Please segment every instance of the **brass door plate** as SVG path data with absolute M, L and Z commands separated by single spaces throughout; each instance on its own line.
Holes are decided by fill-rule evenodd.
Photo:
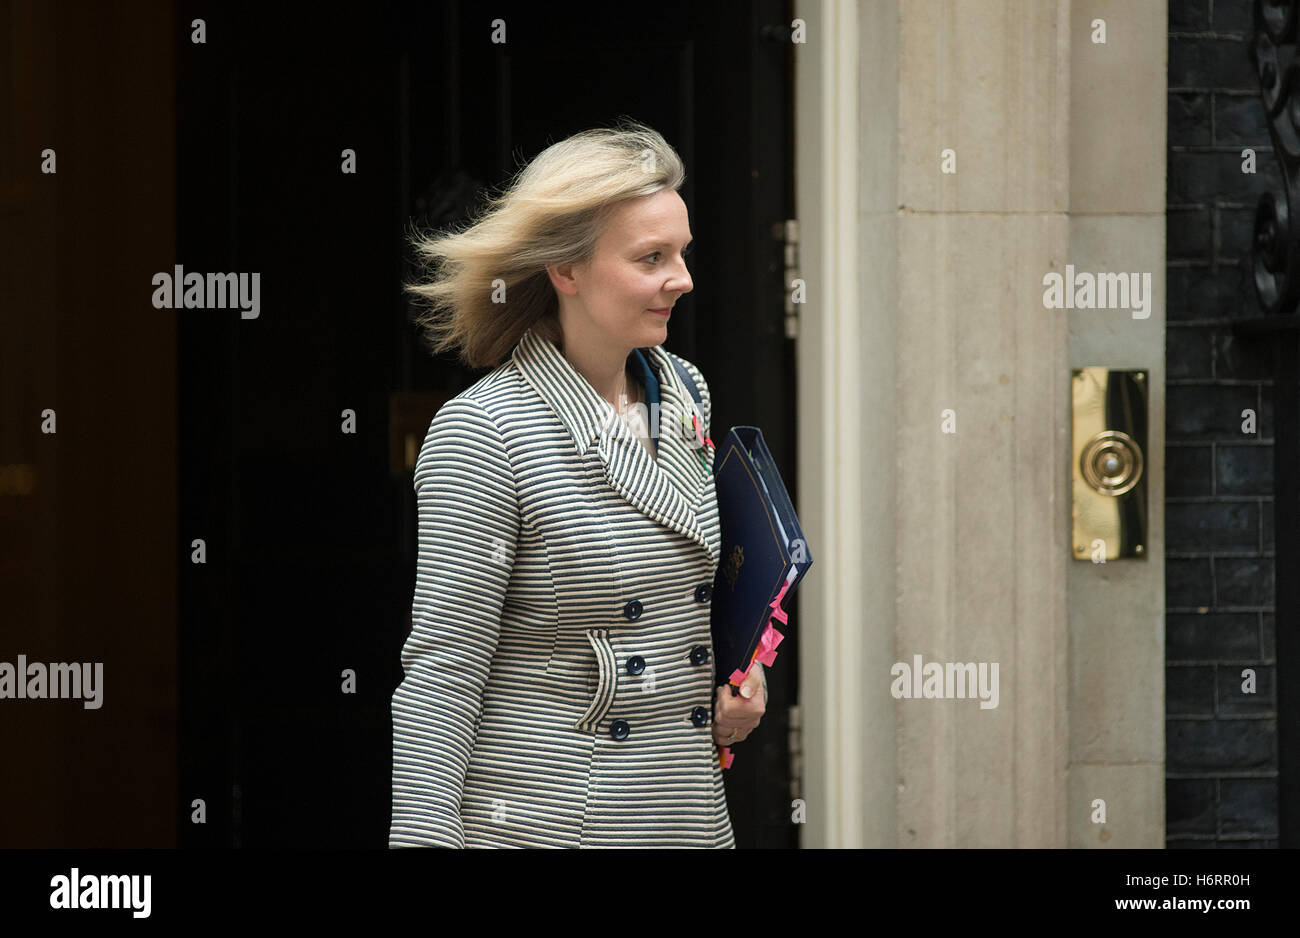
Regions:
M 1123 371 L 1089 366 L 1072 371 L 1072 556 L 1077 560 L 1102 562 L 1123 558 L 1145 558 L 1148 517 L 1147 492 L 1147 393 L 1149 373 L 1144 370 Z
M 388 422 L 390 475 L 395 478 L 407 476 L 414 471 L 420 449 L 427 435 L 431 421 L 443 404 L 453 396 L 455 392 L 414 392 L 406 391 L 390 393 Z

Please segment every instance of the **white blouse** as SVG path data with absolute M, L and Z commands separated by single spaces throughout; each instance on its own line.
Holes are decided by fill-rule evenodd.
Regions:
M 617 415 L 647 450 L 652 459 L 657 459 L 657 449 L 648 426 L 649 408 L 645 401 L 646 396 L 642 384 L 629 378 L 629 393 L 635 388 L 635 404 L 630 398 L 623 413 L 618 414 L 617 409 L 606 400 L 605 405 Z

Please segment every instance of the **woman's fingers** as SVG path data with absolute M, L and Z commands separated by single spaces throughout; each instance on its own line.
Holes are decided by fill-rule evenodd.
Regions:
M 723 685 L 717 688 L 715 698 L 713 739 L 720 745 L 729 745 L 743 741 L 759 724 L 765 708 L 765 697 L 761 688 L 761 678 L 754 696 L 747 698 L 738 694 L 733 696 L 730 685 Z

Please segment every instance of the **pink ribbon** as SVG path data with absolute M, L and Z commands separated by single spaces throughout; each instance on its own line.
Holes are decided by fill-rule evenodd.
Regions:
M 739 685 L 743 683 L 756 660 L 767 666 L 774 664 L 777 647 L 785 637 L 774 627 L 772 619 L 777 619 L 783 624 L 788 624 L 788 614 L 779 606 L 790 584 L 787 579 L 774 599 L 767 607 L 771 610 L 768 621 L 760 638 L 754 654 L 745 671 L 734 670 L 729 680 L 731 684 Z M 728 769 L 732 763 L 734 756 L 729 747 L 720 746 L 720 761 L 723 770 Z
M 787 613 L 782 609 L 780 604 L 790 585 L 790 581 L 786 580 L 782 585 L 780 590 L 774 600 L 768 604 L 769 608 L 773 609 L 771 616 L 777 619 L 783 624 L 787 624 L 788 620 Z
M 761 637 L 754 657 L 765 666 L 771 666 L 774 662 L 776 655 L 776 648 L 784 638 L 783 634 L 776 630 L 770 620 Z
M 769 619 L 760 638 L 750 663 L 744 671 L 734 670 L 729 679 L 730 683 L 738 685 L 743 683 L 752 667 L 753 661 L 757 660 L 766 666 L 774 665 L 777 647 L 785 637 L 775 628 L 771 620 L 775 619 L 784 624 L 788 624 L 788 615 L 780 606 L 781 601 L 788 589 L 790 583 L 786 580 L 772 602 L 767 605 L 770 610 Z

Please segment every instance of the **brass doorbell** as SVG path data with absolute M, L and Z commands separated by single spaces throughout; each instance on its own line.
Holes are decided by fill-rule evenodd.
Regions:
M 1148 517 L 1146 471 L 1148 372 L 1143 370 L 1125 371 L 1090 366 L 1072 371 L 1073 434 L 1072 461 L 1073 558 L 1102 563 L 1124 557 L 1145 557 Z

